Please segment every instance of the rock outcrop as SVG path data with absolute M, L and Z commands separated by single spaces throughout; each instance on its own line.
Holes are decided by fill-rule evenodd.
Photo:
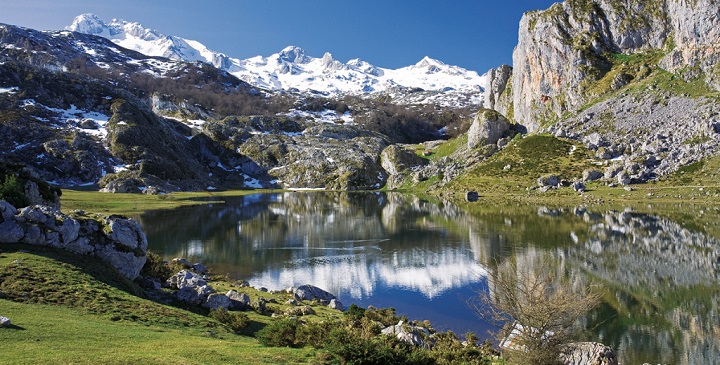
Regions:
M 139 274 L 146 261 L 147 241 L 146 237 L 138 222 L 118 216 L 103 217 L 99 220 L 77 216 L 73 217 L 65 215 L 55 208 L 37 205 L 28 207 L 18 210 L 7 202 L 0 200 L 0 210 L 2 218 L 0 222 L 0 243 L 23 243 L 60 248 L 77 253 L 95 256 L 114 267 L 122 274 L 130 279 L 135 279 Z
M 510 129 L 511 124 L 505 117 L 494 110 L 486 109 L 478 112 L 468 132 L 468 148 L 472 149 L 478 146 L 491 145 L 496 144 Z
M 537 131 L 544 122 L 559 118 L 564 112 L 575 110 L 587 102 L 592 95 L 587 89 L 590 83 L 605 76 L 612 67 L 611 53 L 630 55 L 640 52 L 664 50 L 668 53 L 659 63 L 668 71 L 695 70 L 692 76 L 702 76 L 717 89 L 720 76 L 716 65 L 720 57 L 720 9 L 714 0 L 686 1 L 682 0 L 630 1 L 623 2 L 607 0 L 573 0 L 555 4 L 547 10 L 525 13 L 519 25 L 519 42 L 513 55 L 514 66 L 512 80 L 513 108 L 514 120 L 526 126 L 529 131 Z M 622 80 L 625 75 L 617 75 L 620 85 L 628 82 Z
M 590 342 L 582 342 L 578 343 L 572 343 L 565 346 L 560 356 L 561 363 L 568 365 L 618 365 L 618 361 L 615 353 L 613 349 L 600 343 Z

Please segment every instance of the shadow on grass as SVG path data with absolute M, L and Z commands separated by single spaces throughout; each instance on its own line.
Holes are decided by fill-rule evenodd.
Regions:
M 8 325 L 0 327 L 0 330 L 20 330 L 22 331 L 27 330 L 23 327 L 12 324 L 10 325 Z

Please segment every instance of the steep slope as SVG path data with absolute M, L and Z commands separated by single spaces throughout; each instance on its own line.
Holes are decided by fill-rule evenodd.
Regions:
M 623 185 L 649 181 L 676 171 L 682 166 L 720 153 L 720 65 L 720 7 L 715 0 L 684 1 L 680 0 L 634 1 L 621 2 L 609 0 L 569 0 L 552 5 L 549 9 L 524 14 L 519 26 L 519 39 L 513 55 L 514 68 L 510 77 L 505 77 L 499 69 L 491 79 L 501 83 L 488 89 L 487 104 L 526 127 L 529 132 L 545 133 L 582 142 L 594 156 L 592 161 L 607 183 Z M 509 80 L 503 88 L 502 79 Z
M 159 56 L 181 61 L 204 61 L 229 72 L 245 82 L 260 88 L 272 90 L 293 90 L 316 93 L 334 97 L 347 94 L 360 95 L 386 93 L 406 103 L 435 102 L 447 105 L 468 104 L 479 105 L 482 101 L 482 92 L 485 88 L 486 76 L 455 66 L 447 65 L 437 60 L 426 57 L 414 65 L 394 70 L 378 67 L 359 59 L 354 59 L 344 63 L 334 59 L 330 53 L 326 53 L 320 58 L 310 57 L 302 48 L 291 46 L 267 57 L 258 56 L 243 60 L 210 50 L 199 42 L 162 34 L 157 31 L 144 28 L 138 23 L 116 20 L 106 23 L 93 14 L 84 14 L 75 18 L 67 30 L 105 37 L 122 46 L 152 56 Z M 421 91 L 426 93 L 407 96 L 412 92 Z
M 664 69 L 689 79 L 703 78 L 716 89 L 720 89 L 720 70 L 717 65 L 720 58 L 720 8 L 714 0 L 685 1 L 681 0 L 632 1 L 622 2 L 607 0 L 570 0 L 555 4 L 547 10 L 525 14 L 520 23 L 518 44 L 513 55 L 514 71 L 512 85 L 515 119 L 532 131 L 539 129 L 543 124 L 560 117 L 564 112 L 576 110 L 598 95 L 592 91 L 593 83 L 603 78 L 613 67 L 612 54 L 629 55 L 653 51 L 664 52 L 658 64 Z M 615 88 L 632 81 L 619 74 Z

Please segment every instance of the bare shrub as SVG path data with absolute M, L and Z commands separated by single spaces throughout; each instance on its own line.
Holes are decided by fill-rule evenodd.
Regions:
M 560 351 L 563 345 L 577 341 L 580 329 L 577 324 L 581 318 L 599 302 L 600 296 L 593 286 L 587 285 L 565 273 L 555 260 L 545 256 L 537 258 L 525 259 L 518 257 L 516 261 L 508 261 L 497 265 L 496 269 L 488 276 L 489 291 L 481 293 L 471 305 L 480 316 L 501 328 L 497 334 L 500 341 L 506 340 L 512 331 L 512 341 L 503 350 L 509 364 L 558 364 Z

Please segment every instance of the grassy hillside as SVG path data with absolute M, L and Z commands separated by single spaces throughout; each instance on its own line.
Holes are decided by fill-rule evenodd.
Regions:
M 201 313 L 141 298 L 143 293 L 136 285 L 95 259 L 48 248 L 31 248 L 33 252 L 23 252 L 29 247 L 17 245 L 2 245 L 0 253 L 0 314 L 12 319 L 13 327 L 0 329 L 0 341 L 3 345 L 3 364 L 59 364 L 63 363 L 92 364 L 102 363 L 113 364 L 147 363 L 162 364 L 206 364 L 229 363 L 268 364 L 303 363 L 314 356 L 311 349 L 268 348 L 261 346 L 251 334 L 236 335 L 222 324 Z M 252 314 L 252 329 L 259 329 L 270 320 Z

